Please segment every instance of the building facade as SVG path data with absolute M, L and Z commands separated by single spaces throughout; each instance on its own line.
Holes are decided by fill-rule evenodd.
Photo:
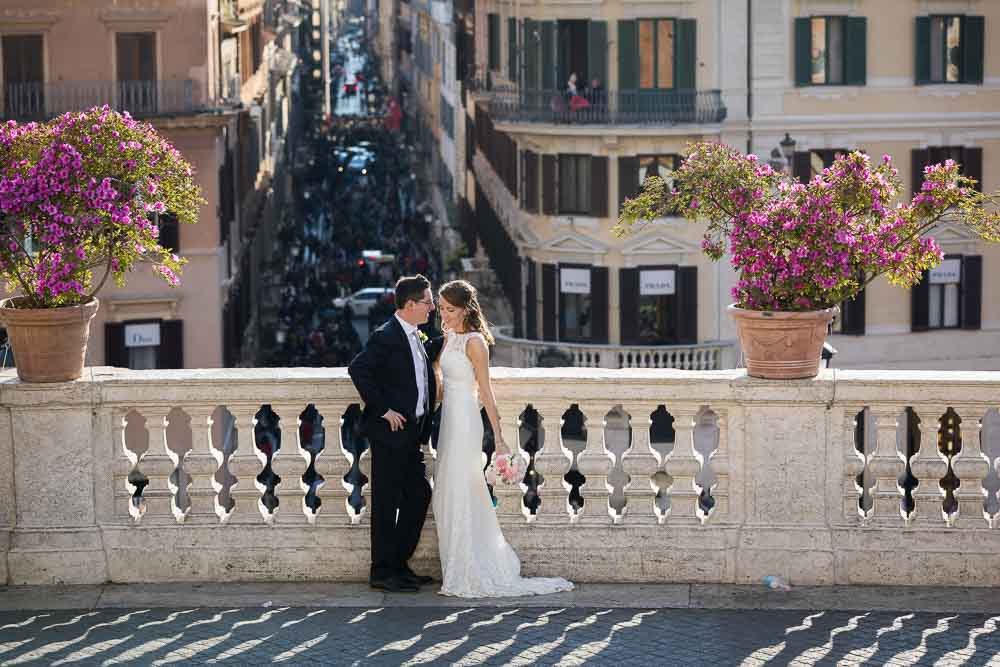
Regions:
M 253 325 L 258 230 L 266 229 L 289 192 L 285 167 L 299 120 L 290 102 L 298 85 L 297 54 L 304 44 L 305 15 L 294 0 L 186 0 L 170 3 L 67 2 L 10 0 L 0 14 L 0 91 L 4 119 L 41 120 L 72 110 L 107 104 L 150 122 L 192 163 L 205 200 L 198 224 L 179 226 L 167 217 L 161 219 L 161 240 L 188 260 L 179 288 L 170 288 L 140 265 L 124 288 L 106 287 L 100 292 L 101 306 L 93 325 L 86 363 L 142 368 L 216 367 L 240 363 L 246 330 Z
M 624 239 L 611 233 L 621 206 L 647 176 L 674 166 L 690 141 L 721 141 L 756 154 L 804 180 L 824 169 L 841 150 L 891 154 L 907 187 L 918 187 L 923 166 L 952 157 L 988 191 L 1000 189 L 1000 86 L 1000 52 L 988 37 L 1000 19 L 1000 5 L 979 0 L 762 0 L 716 3 L 682 0 L 652 4 L 613 1 L 596 4 L 497 1 L 455 4 L 456 64 L 461 81 L 458 110 L 468 138 L 458 199 L 467 236 L 484 249 L 513 306 L 512 335 L 500 337 L 513 365 L 533 365 L 551 348 L 580 365 L 722 367 L 736 364 L 735 327 L 725 312 L 734 278 L 727 262 L 709 262 L 698 248 L 703 226 L 678 219 L 652 220 Z M 947 253 L 946 262 L 909 293 L 876 279 L 855 301 L 843 305 L 831 342 L 839 351 L 833 365 L 929 368 L 1000 368 L 1000 299 L 988 289 L 1000 273 L 1000 250 L 949 227 L 934 231 Z

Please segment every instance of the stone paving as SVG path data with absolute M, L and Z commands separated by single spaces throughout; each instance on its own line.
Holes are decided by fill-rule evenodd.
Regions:
M 443 664 L 474 665 L 761 665 L 765 664 L 1000 665 L 1000 591 L 984 589 L 815 588 L 782 593 L 751 586 L 634 586 L 582 585 L 575 593 L 517 600 L 468 602 L 432 595 L 381 595 L 359 585 L 290 584 L 258 585 L 176 585 L 43 588 L 0 587 L 0 665 L 163 665 L 167 664 L 408 665 Z M 870 600 L 881 600 L 880 610 L 863 608 Z M 895 601 L 903 610 L 889 611 Z

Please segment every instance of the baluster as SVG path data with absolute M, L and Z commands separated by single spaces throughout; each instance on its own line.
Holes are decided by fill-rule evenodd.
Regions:
M 310 523 L 316 518 L 304 503 L 305 492 L 302 488 L 301 478 L 306 465 L 303 461 L 303 457 L 308 460 L 308 452 L 302 450 L 299 440 L 300 415 L 305 406 L 300 404 L 282 403 L 272 405 L 272 409 L 279 417 L 278 425 L 280 430 L 280 448 L 275 451 L 272 457 L 272 470 L 282 479 L 275 490 L 280 504 L 273 512 L 264 516 L 265 522 L 272 523 L 281 511 L 283 521 L 298 523 L 298 518 L 305 515 Z
M 508 486 L 503 482 L 498 480 L 494 487 L 494 494 L 498 500 L 497 512 L 502 523 L 521 523 L 525 522 L 523 506 L 523 492 L 520 485 L 520 479 L 516 485 Z M 501 417 L 501 428 L 506 442 L 512 453 L 523 453 L 520 444 L 520 420 L 516 405 L 506 404 L 498 407 Z
M 963 408 L 955 407 L 961 419 L 960 428 L 962 450 L 953 460 L 953 468 L 961 483 L 956 493 L 959 504 L 959 514 L 957 525 L 964 528 L 981 527 L 984 519 L 989 526 L 990 517 L 984 510 L 985 491 L 983 485 L 984 478 L 989 472 L 989 463 L 981 444 L 982 421 L 985 417 L 986 408 L 967 406 Z
M 585 448 L 578 457 L 577 464 L 579 472 L 585 476 L 585 482 L 581 490 L 584 501 L 584 509 L 573 518 L 574 522 L 583 519 L 583 523 L 589 524 L 606 525 L 610 518 L 609 500 L 610 494 L 607 482 L 611 459 L 604 443 L 606 424 L 606 408 L 599 404 L 589 403 L 578 405 L 584 416 L 587 436 Z
M 902 496 L 899 489 L 899 480 L 905 470 L 905 465 L 901 465 L 897 443 L 899 422 L 903 408 L 896 406 L 875 406 L 870 410 L 874 424 L 875 436 L 874 450 L 868 458 L 868 466 L 869 474 L 872 478 L 872 518 L 882 525 L 897 525 L 901 519 L 900 506 Z
M 710 454 L 707 463 L 715 478 L 714 485 L 710 492 L 715 501 L 715 505 L 710 512 L 701 516 L 702 524 L 707 523 L 710 518 L 716 521 L 723 520 L 729 515 L 730 475 L 729 447 L 728 440 L 729 433 L 728 412 L 722 409 L 715 410 L 719 439 L 717 448 Z M 707 464 L 703 462 L 703 466 Z
M 149 438 L 149 444 L 146 455 L 142 459 L 141 469 L 148 479 L 149 483 L 143 495 L 147 502 L 147 516 L 160 518 L 173 517 L 174 493 L 170 488 L 169 477 L 176 465 L 166 437 L 167 417 L 170 408 L 162 406 L 142 407 L 142 414 L 146 419 L 146 428 Z
M 671 494 L 671 508 L 670 517 L 671 523 L 689 523 L 700 522 L 697 516 L 697 503 L 699 495 L 696 489 L 696 476 L 702 467 L 695 454 L 694 441 L 694 432 L 695 420 L 699 410 L 696 405 L 668 405 L 667 409 L 674 418 L 675 444 L 665 463 L 665 469 L 674 479 Z
M 228 460 L 230 472 L 236 479 L 231 488 L 231 496 L 236 503 L 230 516 L 230 522 L 249 523 L 259 523 L 262 515 L 258 509 L 260 495 L 256 487 L 256 478 L 262 468 L 256 453 L 254 430 L 259 406 L 240 405 L 229 408 L 236 422 L 237 436 L 237 447 Z
M 567 517 L 567 505 L 568 493 L 563 484 L 563 477 L 568 470 L 569 460 L 562 448 L 561 430 L 564 410 L 554 405 L 535 405 L 536 409 L 542 417 L 541 429 L 544 434 L 542 449 L 535 456 L 535 469 L 543 478 L 543 483 L 539 489 L 541 503 L 536 513 L 536 522 L 562 523 Z
M 920 445 L 917 454 L 911 464 L 912 471 L 919 484 L 913 492 L 915 504 L 914 525 L 925 527 L 931 526 L 940 527 L 943 517 L 942 502 L 943 496 L 939 481 L 947 472 L 947 461 L 938 451 L 939 420 L 948 408 L 943 405 L 923 405 L 916 409 L 919 419 Z
M 650 445 L 651 414 L 658 408 L 656 403 L 629 404 L 631 441 L 629 449 L 625 453 L 622 463 L 623 469 L 630 479 L 625 486 L 626 503 L 623 520 L 627 525 L 655 525 L 658 521 L 653 505 L 655 501 L 655 491 L 651 483 L 652 476 L 658 469 L 660 462 Z
M 211 436 L 213 408 L 205 406 L 187 406 L 183 409 L 190 416 L 191 438 L 191 449 L 185 459 L 185 468 L 193 480 L 189 492 L 191 503 L 189 515 L 194 518 L 209 522 L 216 520 L 217 490 L 214 484 L 214 476 L 220 464 L 222 452 L 214 450 Z

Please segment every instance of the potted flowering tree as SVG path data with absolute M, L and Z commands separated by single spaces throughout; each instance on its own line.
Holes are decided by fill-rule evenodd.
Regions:
M 171 286 L 177 285 L 182 259 L 160 246 L 156 214 L 171 212 L 180 222 L 195 222 L 202 201 L 189 164 L 153 127 L 104 106 L 62 115 L 47 123 L 18 125 L 14 120 L 0 126 L 0 276 L 16 296 L 0 301 L 0 320 L 6 326 L 21 380 L 44 382 L 77 379 L 82 373 L 90 322 L 100 305 L 95 296 L 110 277 L 119 287 L 138 262 L 146 263 Z
M 959 166 L 952 161 L 926 168 L 922 189 L 909 203 L 897 203 L 903 188 L 888 154 L 876 165 L 861 151 L 839 156 L 833 165 L 804 185 L 749 156 L 723 144 L 701 143 L 690 146 L 686 157 L 674 174 L 675 184 L 671 189 L 658 176 L 646 180 L 639 195 L 624 204 L 615 232 L 626 235 L 635 224 L 673 214 L 707 223 L 701 249 L 715 261 L 728 254 L 738 277 L 729 311 L 733 315 L 750 376 L 782 379 L 812 377 L 818 372 L 820 353 L 829 325 L 843 300 L 853 298 L 867 284 L 882 274 L 893 284 L 907 288 L 918 282 L 923 272 L 939 264 L 944 255 L 929 233 L 937 224 L 950 221 L 965 226 L 987 241 L 1000 242 L 1000 196 L 982 194 L 974 189 L 974 181 L 959 174 Z

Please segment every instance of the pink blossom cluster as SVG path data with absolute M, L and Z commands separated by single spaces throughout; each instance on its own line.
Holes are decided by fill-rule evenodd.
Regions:
M 926 168 L 923 189 L 908 203 L 898 202 L 902 186 L 888 154 L 876 165 L 861 151 L 839 156 L 832 165 L 806 183 L 791 182 L 752 155 L 744 155 L 727 146 L 707 143 L 695 145 L 675 175 L 679 186 L 670 193 L 672 210 L 694 220 L 710 220 L 701 248 L 715 260 L 728 253 L 739 276 L 731 295 L 740 307 L 757 310 L 807 310 L 831 307 L 856 294 L 872 278 L 885 273 L 891 282 L 908 287 L 919 280 L 922 272 L 938 264 L 943 257 L 940 247 L 924 233 L 952 212 L 966 212 L 983 237 L 995 241 L 1000 235 L 1000 220 L 995 213 L 985 213 L 968 181 L 960 175 L 959 166 L 951 161 Z
M 512 453 L 508 454 L 496 456 L 494 460 L 487 470 L 487 481 L 491 484 L 495 484 L 499 481 L 506 485 L 511 486 L 519 484 L 523 478 L 526 470 L 526 464 L 522 456 L 517 453 Z
M 152 127 L 105 107 L 64 114 L 46 124 L 17 125 L 13 120 L 0 127 L 0 244 L 0 273 L 14 289 L 19 289 L 35 307 L 49 307 L 82 302 L 92 297 L 110 274 L 119 285 L 137 261 L 150 261 L 155 272 L 170 284 L 176 286 L 182 260 L 158 245 L 159 230 L 153 214 L 171 210 L 187 223 L 195 220 L 201 199 L 189 165 Z M 93 286 L 95 269 L 103 274 L 97 287 Z

